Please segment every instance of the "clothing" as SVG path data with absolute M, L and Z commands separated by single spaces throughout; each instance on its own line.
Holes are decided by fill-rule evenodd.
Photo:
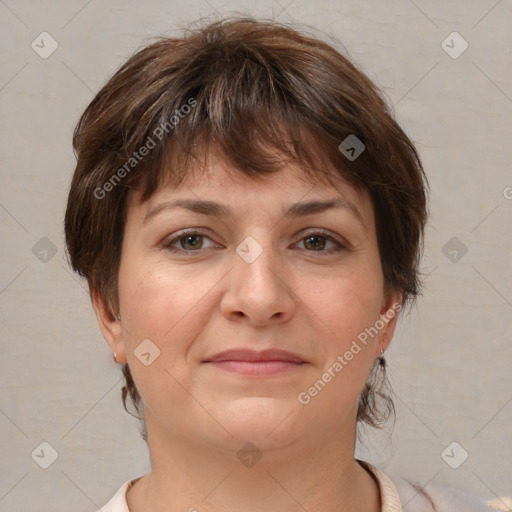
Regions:
M 377 468 L 368 462 L 357 460 L 371 474 L 378 484 L 382 505 L 381 512 L 490 512 L 498 510 L 508 512 L 512 512 L 512 497 L 504 497 L 484 502 L 476 499 L 462 491 L 446 487 L 426 485 L 423 489 L 415 487 L 412 483 L 402 478 L 394 478 L 393 480 Z M 141 477 L 125 482 L 109 502 L 97 512 L 130 512 L 126 502 L 126 490 Z

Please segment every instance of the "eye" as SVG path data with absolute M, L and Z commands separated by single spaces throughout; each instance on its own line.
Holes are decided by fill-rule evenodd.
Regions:
M 193 229 L 188 231 L 184 231 L 180 233 L 168 240 L 164 241 L 163 246 L 166 249 L 172 252 L 194 252 L 210 247 L 204 247 L 204 239 L 212 240 L 204 233 Z M 179 243 L 179 248 L 174 246 Z
M 328 254 L 340 251 L 347 248 L 345 244 L 337 237 L 323 230 L 319 230 L 310 233 L 299 242 L 303 243 L 305 248 L 310 252 L 319 252 L 328 253 Z M 329 243 L 335 247 L 333 248 L 325 250 Z
M 162 247 L 171 252 L 175 253 L 184 252 L 193 253 L 219 246 L 218 244 L 214 244 L 210 237 L 206 233 L 196 230 L 184 230 L 176 234 L 163 242 Z M 300 240 L 299 244 L 302 243 L 305 250 L 309 252 L 315 252 L 327 254 L 331 254 L 348 248 L 343 240 L 332 234 L 323 230 L 317 230 L 309 233 Z M 207 240 L 212 242 L 209 246 L 205 246 L 204 241 Z

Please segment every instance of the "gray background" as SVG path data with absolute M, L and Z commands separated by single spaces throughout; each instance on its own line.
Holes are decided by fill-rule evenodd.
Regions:
M 1 160 L 0 219 L 2 262 L 0 269 L 1 352 L 0 391 L 0 450 L 1 456 L 0 511 L 90 511 L 106 503 L 124 481 L 149 470 L 146 446 L 138 434 L 139 423 L 123 411 L 120 397 L 121 373 L 99 331 L 84 284 L 69 271 L 64 254 L 62 221 L 74 160 L 70 139 L 78 117 L 108 77 L 150 36 L 173 34 L 186 22 L 211 14 L 224 15 L 236 10 L 257 16 L 307 23 L 339 39 L 349 53 L 384 91 L 403 127 L 418 146 L 432 186 L 431 216 L 423 265 L 426 289 L 415 310 L 403 320 L 388 353 L 398 419 L 393 435 L 368 433 L 366 445 L 357 452 L 389 473 L 405 475 L 423 485 L 429 482 L 454 486 L 486 499 L 512 492 L 512 388 L 511 384 L 512 276 L 511 253 L 512 189 L 511 146 L 512 108 L 512 4 L 510 0 L 455 1 L 435 0 L 359 1 L 305 0 L 252 1 L 193 0 L 187 3 L 159 0 L 144 2 L 107 0 L 47 2 L 0 0 L 0 100 Z M 470 46 L 456 59 L 444 50 L 441 43 L 456 30 Z M 30 47 L 33 40 L 48 52 L 50 41 L 37 36 L 45 30 L 58 42 L 58 49 L 44 60 Z M 38 463 L 50 462 L 48 448 L 31 453 L 45 440 L 58 452 L 58 458 L 45 470 Z M 452 466 L 461 461 L 464 448 L 470 456 L 455 470 L 440 455 L 453 440 L 460 444 L 447 452 Z M 462 49 L 461 39 L 448 39 L 452 54 Z

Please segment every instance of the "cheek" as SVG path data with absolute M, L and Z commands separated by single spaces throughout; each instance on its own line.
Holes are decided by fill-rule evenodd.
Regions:
M 169 275 L 143 261 L 121 267 L 119 275 L 119 298 L 121 310 L 124 314 L 126 328 L 128 336 L 132 343 L 136 343 L 138 338 L 152 338 L 157 342 L 162 339 L 185 314 L 194 296 L 193 288 L 187 287 L 178 276 Z
M 301 295 L 307 298 L 306 303 L 313 313 L 312 317 L 321 320 L 318 327 L 340 348 L 349 341 L 354 338 L 366 328 L 374 324 L 379 317 L 383 295 L 383 282 L 381 274 L 370 267 L 363 268 L 344 268 L 338 273 L 326 278 L 320 283 L 316 277 L 309 279 L 305 278 L 301 287 Z
M 204 294 L 204 290 L 195 286 L 187 286 L 190 282 L 177 272 L 171 273 L 160 265 L 152 265 L 145 261 L 126 258 L 119 270 L 119 299 L 123 323 L 123 338 L 128 362 L 134 381 L 146 407 L 152 410 L 155 415 L 172 415 L 187 405 L 187 397 L 179 383 L 186 380 L 186 372 L 182 362 L 193 339 L 202 328 L 199 318 L 201 311 L 200 297 Z
M 380 317 L 380 309 L 382 298 L 382 288 L 378 273 L 368 271 L 364 274 L 352 273 L 344 279 L 332 279 L 327 287 L 315 297 L 315 302 L 308 304 L 313 310 L 316 301 L 315 316 L 322 321 L 316 322 L 323 333 L 317 336 L 317 345 L 322 353 L 321 362 L 314 377 L 307 382 L 301 390 L 302 394 L 298 398 L 301 404 L 310 403 L 303 412 L 320 417 L 330 417 L 332 424 L 337 425 L 342 423 L 347 414 L 355 414 L 359 396 L 363 390 L 375 360 L 375 344 L 379 339 L 372 329 Z
M 210 318 L 212 304 L 208 292 L 222 276 L 214 272 L 202 272 L 182 266 L 171 266 L 160 258 L 153 263 L 149 257 L 126 257 L 120 268 L 119 275 L 119 299 L 121 311 L 124 316 L 123 327 L 125 327 L 124 338 L 127 351 L 132 353 L 144 339 L 151 339 L 158 347 L 162 356 L 161 361 L 166 360 L 169 368 L 173 368 L 176 362 L 186 357 L 188 349 Z
M 303 282 L 302 295 L 308 291 L 308 306 L 313 313 L 311 317 L 317 326 L 317 339 L 316 344 L 322 354 L 318 377 L 321 381 L 311 390 L 313 394 L 318 393 L 317 406 L 328 409 L 334 402 L 340 414 L 354 404 L 363 389 L 375 359 L 375 345 L 379 340 L 373 329 L 379 319 L 383 295 L 383 277 L 378 264 L 373 259 L 364 265 L 348 265 L 333 273 L 332 277 L 319 283 L 317 277 Z M 312 295 L 311 290 L 317 290 Z M 311 385 L 315 386 L 312 380 Z

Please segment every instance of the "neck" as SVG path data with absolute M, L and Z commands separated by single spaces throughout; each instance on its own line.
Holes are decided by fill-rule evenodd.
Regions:
M 340 432 L 338 437 L 327 443 L 322 439 L 315 445 L 307 445 L 302 440 L 284 448 L 266 448 L 244 457 L 236 452 L 200 444 L 195 440 L 188 440 L 174 437 L 167 432 L 161 432 L 151 416 L 146 415 L 146 422 L 152 470 L 127 491 L 127 502 L 130 512 L 161 512 L 188 511 L 213 512 L 233 510 L 277 512 L 306 510 L 310 512 L 379 512 L 381 507 L 377 484 L 372 477 L 354 458 L 355 432 Z M 246 443 L 240 442 L 240 448 Z

